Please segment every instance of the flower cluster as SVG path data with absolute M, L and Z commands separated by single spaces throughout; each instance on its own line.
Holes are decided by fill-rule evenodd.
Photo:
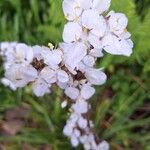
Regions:
M 96 60 L 104 56 L 105 52 L 112 54 L 130 56 L 132 52 L 133 44 L 130 38 L 130 33 L 126 30 L 128 22 L 127 17 L 123 14 L 112 11 L 107 14 L 106 13 L 110 6 L 111 0 L 63 0 L 63 9 L 65 16 L 68 21 L 64 27 L 63 36 L 63 42 L 59 44 L 58 48 L 54 48 L 52 44 L 49 44 L 49 47 L 39 46 L 28 46 L 22 43 L 13 42 L 13 43 L 2 42 L 0 46 L 1 54 L 4 58 L 5 77 L 0 81 L 4 84 L 14 90 L 18 88 L 23 87 L 29 84 L 32 84 L 33 92 L 38 96 L 42 96 L 47 93 L 50 93 L 51 86 L 54 84 L 63 89 L 67 97 L 69 97 L 72 103 L 70 114 L 70 116 L 64 128 L 63 132 L 71 141 L 72 146 L 77 147 L 81 142 L 83 145 L 85 150 L 109 150 L 109 144 L 105 141 L 100 141 L 95 134 L 93 130 L 93 124 L 89 117 L 88 113 L 91 106 L 89 100 L 95 92 L 94 85 L 100 85 L 104 84 L 107 78 L 102 68 L 95 68 Z M 67 105 L 66 101 L 62 103 L 62 108 Z

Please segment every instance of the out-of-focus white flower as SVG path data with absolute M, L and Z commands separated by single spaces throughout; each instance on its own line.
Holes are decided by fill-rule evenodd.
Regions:
M 97 10 L 99 14 L 101 14 L 109 9 L 111 1 L 112 0 L 93 0 L 92 9 L 96 10 L 96 12 Z
M 89 85 L 86 84 L 82 86 L 81 91 L 81 97 L 85 99 L 90 99 L 93 95 L 95 93 L 95 89 Z
M 71 87 L 67 87 L 65 90 L 65 94 L 70 98 L 73 100 L 77 99 L 77 98 L 79 95 L 79 90 L 77 88 Z
M 5 78 L 2 78 L 1 81 L 1 83 L 5 85 L 6 86 L 10 87 L 12 90 L 16 90 L 16 86 L 9 80 Z
M 73 131 L 73 127 L 69 125 L 66 125 L 63 130 L 63 134 L 67 136 L 71 136 Z
M 106 73 L 103 73 L 100 69 L 88 68 L 87 70 L 86 68 L 85 75 L 85 76 L 90 83 L 96 85 L 101 85 L 105 83 L 107 78 L 105 74 Z
M 81 129 L 85 129 L 86 128 L 88 124 L 87 120 L 82 117 L 80 117 L 78 121 L 78 124 Z
M 67 43 L 69 43 L 74 42 L 79 40 L 82 34 L 82 28 L 78 23 L 70 22 L 68 23 L 64 26 L 63 36 L 63 40 Z
M 133 44 L 129 39 L 125 39 L 116 37 L 115 35 L 109 34 L 103 38 L 103 42 L 104 50 L 109 53 L 112 54 L 117 55 L 121 55 L 130 56 L 132 52 Z
M 71 135 L 71 143 L 73 147 L 77 147 L 79 145 L 79 141 L 77 137 L 73 135 L 72 137 Z
M 109 144 L 105 141 L 101 141 L 103 142 L 99 143 L 97 150 L 109 150 Z
M 121 35 L 119 34 L 123 33 L 127 26 L 128 22 L 128 20 L 126 16 L 122 13 L 116 13 L 113 11 L 111 11 L 108 15 L 109 18 L 108 21 L 110 29 L 110 31 L 117 35 Z

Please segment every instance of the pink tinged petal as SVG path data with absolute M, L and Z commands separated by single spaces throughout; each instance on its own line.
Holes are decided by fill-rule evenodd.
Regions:
M 99 14 L 101 14 L 109 9 L 111 1 L 112 0 L 93 0 L 93 3 L 92 8 L 96 10 L 96 12 L 97 10 Z
M 50 92 L 49 86 L 44 80 L 40 79 L 38 79 L 35 83 L 34 82 L 32 86 L 34 94 L 39 97 L 44 96 L 44 94 L 46 94 Z
M 64 0 L 62 4 L 63 10 L 65 16 L 69 21 L 73 21 L 74 20 L 81 15 L 83 9 L 81 7 L 80 3 L 76 0 Z
M 95 89 L 89 85 L 83 85 L 83 87 L 81 89 L 81 97 L 85 99 L 89 99 L 94 95 L 95 91 Z
M 103 57 L 104 54 L 102 53 L 102 49 L 92 49 L 89 54 L 92 56 L 97 57 Z
M 88 110 L 88 103 L 87 102 L 83 100 L 80 100 L 76 102 L 72 107 L 75 112 L 79 114 L 82 114 L 87 112 Z
M 69 43 L 73 42 L 78 41 L 81 36 L 82 32 L 82 28 L 81 27 L 78 23 L 70 22 L 68 23 L 64 26 L 63 36 L 63 40 L 67 43 Z
M 56 81 L 56 72 L 48 67 L 45 67 L 45 69 L 44 67 L 40 73 L 40 77 L 48 83 L 51 84 L 51 83 L 55 83 Z
M 77 99 L 77 98 L 79 95 L 79 90 L 77 88 L 71 87 L 69 87 L 65 89 L 65 94 L 70 98 L 73 100 Z
M 94 66 L 95 62 L 95 61 L 94 57 L 93 57 L 89 55 L 88 55 L 86 56 L 85 56 L 83 60 L 84 64 L 90 67 Z
M 61 70 L 60 69 L 57 73 L 57 78 L 59 82 L 65 83 L 69 81 L 69 77 L 67 73 L 65 71 Z
M 94 69 L 90 68 L 86 70 L 85 75 L 88 81 L 92 84 L 97 85 L 101 85 L 105 83 L 107 78 L 105 74 L 105 72 L 104 74 L 101 70 L 97 69 Z
M 104 50 L 107 52 L 111 54 L 118 55 L 130 56 L 132 52 L 133 45 L 132 45 L 127 41 L 129 40 L 121 39 L 118 38 L 114 35 L 108 34 L 108 35 L 104 37 L 103 42 Z

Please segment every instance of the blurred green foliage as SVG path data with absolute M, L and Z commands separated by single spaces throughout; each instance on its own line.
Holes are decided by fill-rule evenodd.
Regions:
M 99 61 L 97 65 L 99 67 L 105 67 L 108 77 L 107 83 L 101 87 L 97 87 L 97 94 L 91 99 L 93 108 L 91 112 L 91 116 L 95 123 L 96 130 L 101 138 L 109 141 L 111 145 L 111 150 L 150 150 L 150 0 L 112 0 L 112 9 L 119 12 L 123 12 L 129 17 L 129 24 L 128 29 L 132 34 L 132 38 L 134 42 L 134 49 L 133 54 L 130 58 L 119 56 L 114 56 L 108 55 Z M 60 106 L 61 101 L 63 98 L 63 92 L 55 87 L 51 95 L 47 95 L 43 98 L 37 98 L 33 95 L 31 93 L 30 87 L 25 89 L 13 92 L 1 85 L 0 86 L 0 124 L 2 121 L 5 113 L 8 109 L 19 105 L 23 103 L 29 104 L 33 111 L 27 120 L 26 124 L 21 133 L 11 137 L 5 137 L 0 135 L 0 146 L 3 142 L 5 149 L 8 150 L 21 150 L 23 144 L 30 144 L 33 150 L 40 149 L 40 146 L 44 144 L 50 144 L 53 150 L 72 150 L 68 140 L 62 135 L 62 129 L 68 115 L 67 110 L 62 110 Z M 0 41 L 15 41 L 24 42 L 30 44 L 40 44 L 47 45 L 48 42 L 53 42 L 56 46 L 62 39 L 62 32 L 65 21 L 61 6 L 62 0 L 11 0 L 0 0 Z M 31 120 L 35 122 L 36 127 L 30 127 L 28 121 Z M 0 71 L 2 77 L 3 70 L 1 66 Z M 7 141 L 11 142 L 8 144 L 4 144 Z

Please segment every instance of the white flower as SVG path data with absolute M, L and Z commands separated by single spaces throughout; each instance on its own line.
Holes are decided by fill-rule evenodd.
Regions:
M 99 14 L 101 14 L 109 9 L 111 1 L 112 0 L 93 0 L 92 10 L 93 9 L 97 11 L 98 11 Z
M 124 14 L 120 13 L 116 13 L 112 11 L 108 14 L 109 20 L 108 21 L 110 29 L 110 31 L 117 35 L 119 35 L 124 32 L 124 31 L 126 28 L 128 23 L 128 19 L 127 18 Z
M 65 94 L 70 98 L 73 100 L 77 99 L 77 98 L 79 95 L 79 90 L 77 88 L 71 87 L 67 87 L 65 90 Z
M 106 35 L 103 39 L 103 42 L 104 50 L 109 53 L 112 54 L 117 55 L 121 55 L 130 56 L 132 52 L 133 44 L 130 40 L 116 37 L 115 35 L 110 34 Z
M 57 78 L 59 82 L 64 83 L 65 83 L 69 81 L 69 77 L 67 73 L 66 72 L 62 70 L 58 70 L 57 73 Z
M 89 85 L 86 84 L 82 86 L 81 91 L 81 97 L 85 99 L 90 99 L 93 95 L 95 93 L 95 89 Z
M 43 79 L 40 78 L 35 81 L 37 82 L 34 82 L 32 86 L 34 94 L 37 96 L 44 96 L 44 94 L 49 93 L 50 93 L 50 88 L 49 90 L 50 86 L 50 85 L 46 83 Z
M 73 42 L 78 41 L 81 36 L 82 32 L 82 28 L 81 27 L 78 23 L 70 22 L 68 23 L 64 26 L 63 36 L 63 40 L 67 43 L 69 43 Z
M 105 74 L 106 73 L 103 73 L 100 69 L 88 68 L 87 70 L 86 68 L 85 75 L 85 76 L 90 83 L 96 85 L 101 85 L 105 83 L 107 78 Z

